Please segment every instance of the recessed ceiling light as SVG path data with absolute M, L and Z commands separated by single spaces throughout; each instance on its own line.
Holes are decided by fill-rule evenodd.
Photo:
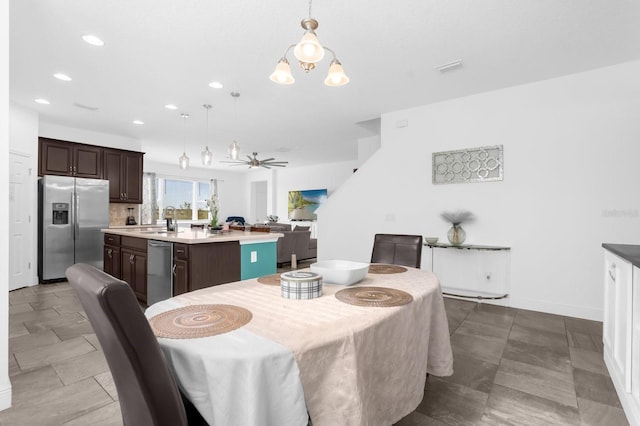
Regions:
M 93 35 L 86 34 L 82 36 L 82 39 L 89 44 L 96 46 L 103 46 L 104 42 L 98 37 Z
M 51 103 L 47 100 L 42 98 L 38 98 L 38 99 L 33 100 L 37 103 L 45 105 L 49 105 Z
M 144 123 L 143 121 L 139 120 L 134 120 L 133 123 L 137 125 L 143 125 Z
M 176 110 L 178 107 L 175 105 L 171 104 L 167 104 L 166 106 L 165 104 L 165 108 L 172 110 Z
M 56 78 L 63 81 L 71 81 L 72 79 L 72 78 L 65 74 L 61 73 L 57 73 L 53 75 Z
M 209 83 L 209 86 L 216 89 L 220 89 L 224 87 L 223 86 L 222 83 L 216 81 L 212 81 L 214 82 Z

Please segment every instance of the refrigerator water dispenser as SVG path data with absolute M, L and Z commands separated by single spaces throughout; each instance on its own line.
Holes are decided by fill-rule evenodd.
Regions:
M 52 225 L 69 225 L 69 203 L 52 203 Z

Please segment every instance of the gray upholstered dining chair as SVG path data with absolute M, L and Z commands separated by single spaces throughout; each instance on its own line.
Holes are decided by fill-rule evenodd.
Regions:
M 207 424 L 189 400 L 181 394 L 171 373 L 158 342 L 129 285 L 89 265 L 83 264 L 75 264 L 67 269 L 66 274 L 68 281 L 77 294 L 80 301 L 99 341 L 112 374 L 119 398 L 123 422 L 125 426 L 172 426 L 203 425 Z
M 421 263 L 422 245 L 422 236 L 418 235 L 382 234 L 376 234 L 374 238 L 374 243 L 372 252 L 371 263 L 377 263 L 392 264 L 420 268 Z

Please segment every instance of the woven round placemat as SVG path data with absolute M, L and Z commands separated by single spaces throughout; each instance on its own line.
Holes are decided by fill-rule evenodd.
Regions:
M 392 274 L 406 272 L 407 268 L 398 265 L 382 264 L 370 264 L 368 273 L 379 274 Z
M 218 304 L 209 304 L 205 305 L 195 305 L 182 307 L 161 313 L 149 319 L 152 330 L 157 337 L 181 339 L 208 337 L 228 332 L 241 327 L 251 321 L 252 313 L 248 310 L 238 306 Z
M 276 273 L 277 274 L 273 274 L 264 276 L 257 278 L 257 281 L 262 284 L 269 285 L 276 285 L 280 286 L 281 280 L 280 274 Z
M 382 287 L 353 287 L 338 291 L 335 295 L 337 299 L 345 303 L 358 306 L 377 307 L 388 307 L 405 305 L 413 301 L 413 298 L 410 294 L 400 290 Z

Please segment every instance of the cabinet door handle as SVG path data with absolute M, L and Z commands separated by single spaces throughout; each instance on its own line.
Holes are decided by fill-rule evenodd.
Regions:
M 107 249 L 107 253 L 109 258 L 112 258 L 113 250 L 111 249 Z
M 612 263 L 609 268 L 608 271 L 609 276 L 614 284 L 616 281 L 616 264 L 614 263 Z
M 172 268 L 172 272 L 173 276 L 176 276 L 176 266 L 178 265 L 174 264 L 173 264 Z
M 135 256 L 136 255 L 132 254 L 130 256 L 129 262 L 130 260 L 130 264 L 134 264 L 134 260 Z

